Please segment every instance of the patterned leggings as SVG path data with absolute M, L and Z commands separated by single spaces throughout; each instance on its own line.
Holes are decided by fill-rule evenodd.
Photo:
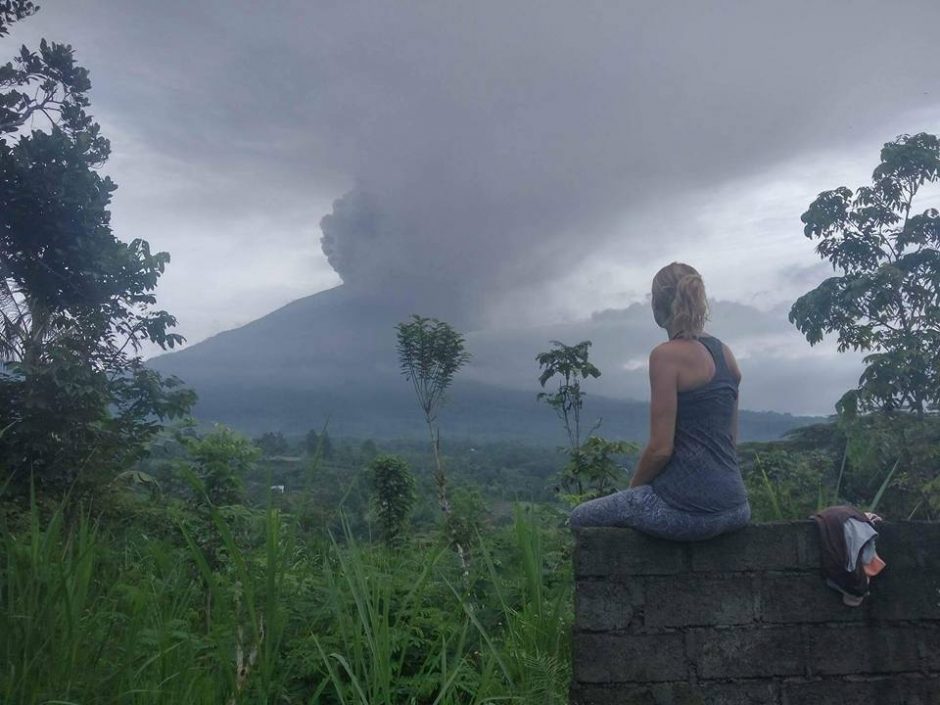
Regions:
M 580 504 L 571 512 L 570 521 L 571 527 L 630 527 L 655 537 L 680 541 L 690 541 L 703 540 L 744 527 L 750 519 L 750 507 L 747 503 L 723 512 L 695 514 L 675 509 L 660 498 L 650 485 L 643 485 Z

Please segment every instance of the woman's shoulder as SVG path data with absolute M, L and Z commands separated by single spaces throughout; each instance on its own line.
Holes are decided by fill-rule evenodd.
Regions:
M 681 340 L 670 340 L 658 344 L 652 350 L 650 354 L 650 362 L 665 362 L 678 359 L 682 355 L 684 347 Z
M 690 339 L 675 339 L 660 343 L 651 350 L 649 361 L 650 369 L 658 368 L 662 369 L 667 367 L 686 368 L 696 360 L 697 355 L 700 355 L 700 346 Z
M 735 381 L 740 382 L 741 378 L 741 372 L 734 355 L 729 346 L 712 334 L 705 332 L 696 339 L 676 339 L 663 342 L 653 348 L 650 357 L 650 365 L 679 365 L 694 364 L 702 354 L 700 345 L 704 345 L 712 350 L 714 355 L 721 354 L 728 369 Z

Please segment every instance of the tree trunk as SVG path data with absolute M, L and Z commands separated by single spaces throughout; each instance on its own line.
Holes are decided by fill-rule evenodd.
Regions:
M 436 434 L 430 419 L 427 422 L 432 450 L 435 462 L 435 472 L 434 477 L 436 486 L 439 505 L 442 512 L 446 515 L 450 510 L 450 506 L 447 498 L 446 483 L 446 479 L 440 455 L 440 438 L 439 429 Z

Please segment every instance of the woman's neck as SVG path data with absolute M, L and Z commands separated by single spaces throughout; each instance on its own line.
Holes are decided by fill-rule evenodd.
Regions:
M 674 329 L 670 327 L 666 329 L 667 331 L 668 338 L 670 341 L 678 339 L 681 332 L 681 330 Z M 704 330 L 697 334 L 690 337 L 690 339 L 696 339 L 705 336 Z

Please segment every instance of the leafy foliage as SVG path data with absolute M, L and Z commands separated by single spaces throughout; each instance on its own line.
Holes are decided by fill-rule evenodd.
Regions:
M 488 513 L 487 504 L 478 488 L 473 486 L 462 486 L 455 488 L 452 506 L 445 518 L 445 534 L 448 538 L 451 547 L 459 552 L 465 568 L 470 559 L 470 547 L 476 543 L 487 523 Z
M 934 415 L 872 414 L 849 420 L 842 420 L 839 426 L 844 435 L 847 460 L 846 491 L 857 497 L 860 504 L 872 503 L 885 479 L 890 480 L 889 491 L 881 500 L 879 512 L 900 519 L 915 517 L 933 519 L 940 517 L 940 504 L 930 497 L 930 488 L 940 475 L 940 419 Z
M 14 60 L 0 66 L 0 136 L 16 132 L 35 116 L 46 118 L 54 131 L 60 131 L 80 144 L 87 153 L 90 163 L 97 165 L 106 161 L 110 147 L 108 141 L 101 136 L 99 127 L 86 112 L 90 104 L 87 93 L 91 86 L 88 70 L 76 64 L 72 46 L 41 40 L 38 53 L 22 46 Z M 32 3 L 7 0 L 0 3 L 0 39 L 4 36 L 11 21 L 24 18 L 39 8 Z
M 559 377 L 557 390 L 553 393 L 541 392 L 537 399 L 546 401 L 555 411 L 564 426 L 569 442 L 567 451 L 568 461 L 561 473 L 561 492 L 570 505 L 576 505 L 586 500 L 606 495 L 615 490 L 617 480 L 623 477 L 622 461 L 624 456 L 636 452 L 639 447 L 633 442 L 609 441 L 593 433 L 600 425 L 600 419 L 595 425 L 588 439 L 582 444 L 581 416 L 586 395 L 580 386 L 585 379 L 601 377 L 601 372 L 589 359 L 590 341 L 583 341 L 573 346 L 552 340 L 552 349 L 538 354 L 536 360 L 541 368 L 539 381 L 542 388 L 555 377 Z
M 9 25 L 34 13 L 38 8 L 32 0 L 0 0 L 0 37 L 7 35 L 9 31 Z
M 283 455 L 289 452 L 290 447 L 282 432 L 266 432 L 254 440 L 254 444 L 258 447 L 265 456 L 272 456 Z M 316 448 L 316 441 L 314 445 L 314 451 Z
M 201 436 L 187 437 L 182 438 L 188 457 L 184 462 L 192 471 L 199 483 L 200 493 L 209 504 L 216 507 L 238 504 L 244 500 L 244 481 L 255 468 L 260 455 L 258 448 L 241 435 L 223 426 L 216 426 L 211 432 Z
M 569 676 L 570 558 L 567 532 L 558 531 L 555 513 L 518 510 L 512 525 L 475 534 L 471 544 L 483 557 L 459 592 L 452 587 L 462 578 L 439 542 L 421 536 L 404 551 L 359 542 L 347 528 L 338 541 L 327 538 L 322 525 L 304 533 L 289 513 L 243 507 L 250 530 L 234 532 L 221 507 L 209 507 L 208 546 L 221 546 L 218 559 L 206 551 L 189 508 L 171 493 L 125 505 L 135 520 L 107 516 L 99 523 L 82 514 L 73 525 L 57 510 L 45 521 L 36 507 L 17 531 L 0 522 L 0 548 L 7 558 L 0 567 L 0 659 L 11 666 L 0 673 L 0 700 L 30 705 L 51 701 L 149 704 L 253 702 L 376 703 L 474 705 L 510 699 L 523 704 L 563 703 Z M 216 432 L 215 451 L 227 446 Z
M 216 426 L 212 431 L 203 435 L 179 436 L 186 455 L 175 463 L 175 479 L 182 480 L 180 496 L 185 500 L 185 510 L 179 513 L 178 522 L 191 547 L 201 553 L 202 560 L 214 571 L 233 568 L 231 546 L 226 545 L 226 535 L 243 536 L 249 529 L 250 518 L 243 505 L 245 498 L 245 478 L 255 470 L 260 454 L 258 449 L 247 439 L 225 427 Z
M 581 414 L 585 394 L 581 388 L 582 381 L 589 378 L 598 378 L 601 374 L 600 370 L 588 360 L 591 341 L 583 341 L 573 346 L 569 346 L 557 341 L 551 341 L 552 349 L 538 354 L 536 360 L 541 368 L 539 383 L 543 388 L 554 377 L 559 377 L 557 390 L 550 394 L 546 392 L 539 393 L 538 399 L 543 400 L 553 408 L 562 421 L 569 440 L 569 446 L 573 451 L 581 447 Z
M 382 539 L 388 545 L 396 544 L 402 536 L 407 521 L 415 502 L 415 482 L 406 462 L 398 457 L 387 455 L 379 455 L 368 466 L 370 483 L 373 491 L 373 506 Z
M 71 525 L 59 508 L 45 521 L 34 504 L 25 529 L 15 532 L 0 524 L 0 549 L 6 557 L 0 575 L 0 658 L 11 666 L 0 675 L 0 701 L 28 705 L 51 702 L 146 703 L 223 703 L 243 694 L 246 702 L 267 700 L 257 694 L 284 693 L 290 671 L 277 661 L 282 652 L 287 609 L 283 599 L 292 547 L 275 510 L 262 513 L 254 545 L 238 544 L 220 523 L 217 537 L 232 558 L 231 572 L 213 572 L 199 547 L 183 542 L 179 531 L 164 538 L 141 529 L 141 518 L 127 530 L 100 524 L 83 514 Z M 164 526 L 167 518 L 165 506 L 160 508 Z
M 832 455 L 817 451 L 798 452 L 790 448 L 772 445 L 768 448 L 761 443 L 742 448 L 742 469 L 754 518 L 759 521 L 794 519 L 807 519 L 814 512 L 828 505 L 841 503 L 837 486 Z
M 43 42 L 37 55 L 23 48 L 15 62 L 0 67 L 0 427 L 10 425 L 12 431 L 0 454 L 0 461 L 23 483 L 33 473 L 38 482 L 63 488 L 82 478 L 92 483 L 139 457 L 145 443 L 158 429 L 160 420 L 185 414 L 195 398 L 176 378 L 165 379 L 145 367 L 137 354 L 145 341 L 170 349 L 184 340 L 170 330 L 177 321 L 167 312 L 155 309 L 154 290 L 170 255 L 151 252 L 146 240 L 119 241 L 111 231 L 109 205 L 116 185 L 94 169 L 105 161 L 110 147 L 87 112 L 88 71 L 76 65 L 71 47 Z M 16 134 L 22 125 L 36 114 L 49 119 L 50 130 Z M 22 3 L 6 3 L 0 10 L 4 20 L 21 17 L 35 9 Z
M 904 135 L 883 146 L 880 165 L 873 171 L 873 185 L 853 191 L 845 187 L 821 193 L 802 216 L 805 237 L 820 240 L 816 248 L 821 258 L 829 260 L 838 274 L 800 298 L 791 308 L 790 319 L 813 345 L 827 334 L 836 333 L 840 350 L 870 351 L 858 388 L 845 395 L 838 406 L 849 414 L 859 410 L 908 410 L 920 413 L 937 409 L 940 402 L 940 214 L 934 207 L 915 214 L 914 199 L 923 184 L 940 180 L 940 140 L 932 134 Z
M 424 414 L 429 433 L 436 466 L 435 480 L 441 509 L 445 514 L 449 509 L 446 488 L 446 477 L 441 459 L 439 428 L 433 426 L 445 398 L 445 392 L 459 369 L 469 361 L 470 355 L 465 350 L 464 337 L 445 322 L 415 315 L 409 321 L 401 323 L 396 327 L 398 355 L 403 376 L 412 383 L 419 404 Z
M 434 421 L 439 410 L 444 401 L 444 396 L 457 371 L 469 361 L 470 355 L 464 350 L 465 342 L 463 336 L 446 323 L 438 320 L 414 315 L 410 321 L 401 323 L 396 327 L 400 365 L 403 376 L 413 384 L 420 407 L 430 422 Z
M 623 441 L 611 441 L 593 434 L 579 448 L 569 450 L 569 460 L 562 471 L 561 481 L 565 496 L 573 506 L 587 500 L 607 495 L 617 489 L 618 481 L 624 481 L 625 475 L 623 463 L 625 456 L 636 453 L 639 448 L 637 444 Z
M 940 517 L 940 503 L 935 495 L 940 457 L 940 419 L 934 415 L 890 414 L 873 413 L 854 417 L 840 416 L 827 423 L 810 426 L 791 432 L 785 440 L 768 443 L 748 443 L 739 447 L 742 469 L 756 520 L 804 518 L 821 507 L 845 503 L 867 508 L 877 504 L 879 513 L 896 520 L 916 518 L 932 520 Z

